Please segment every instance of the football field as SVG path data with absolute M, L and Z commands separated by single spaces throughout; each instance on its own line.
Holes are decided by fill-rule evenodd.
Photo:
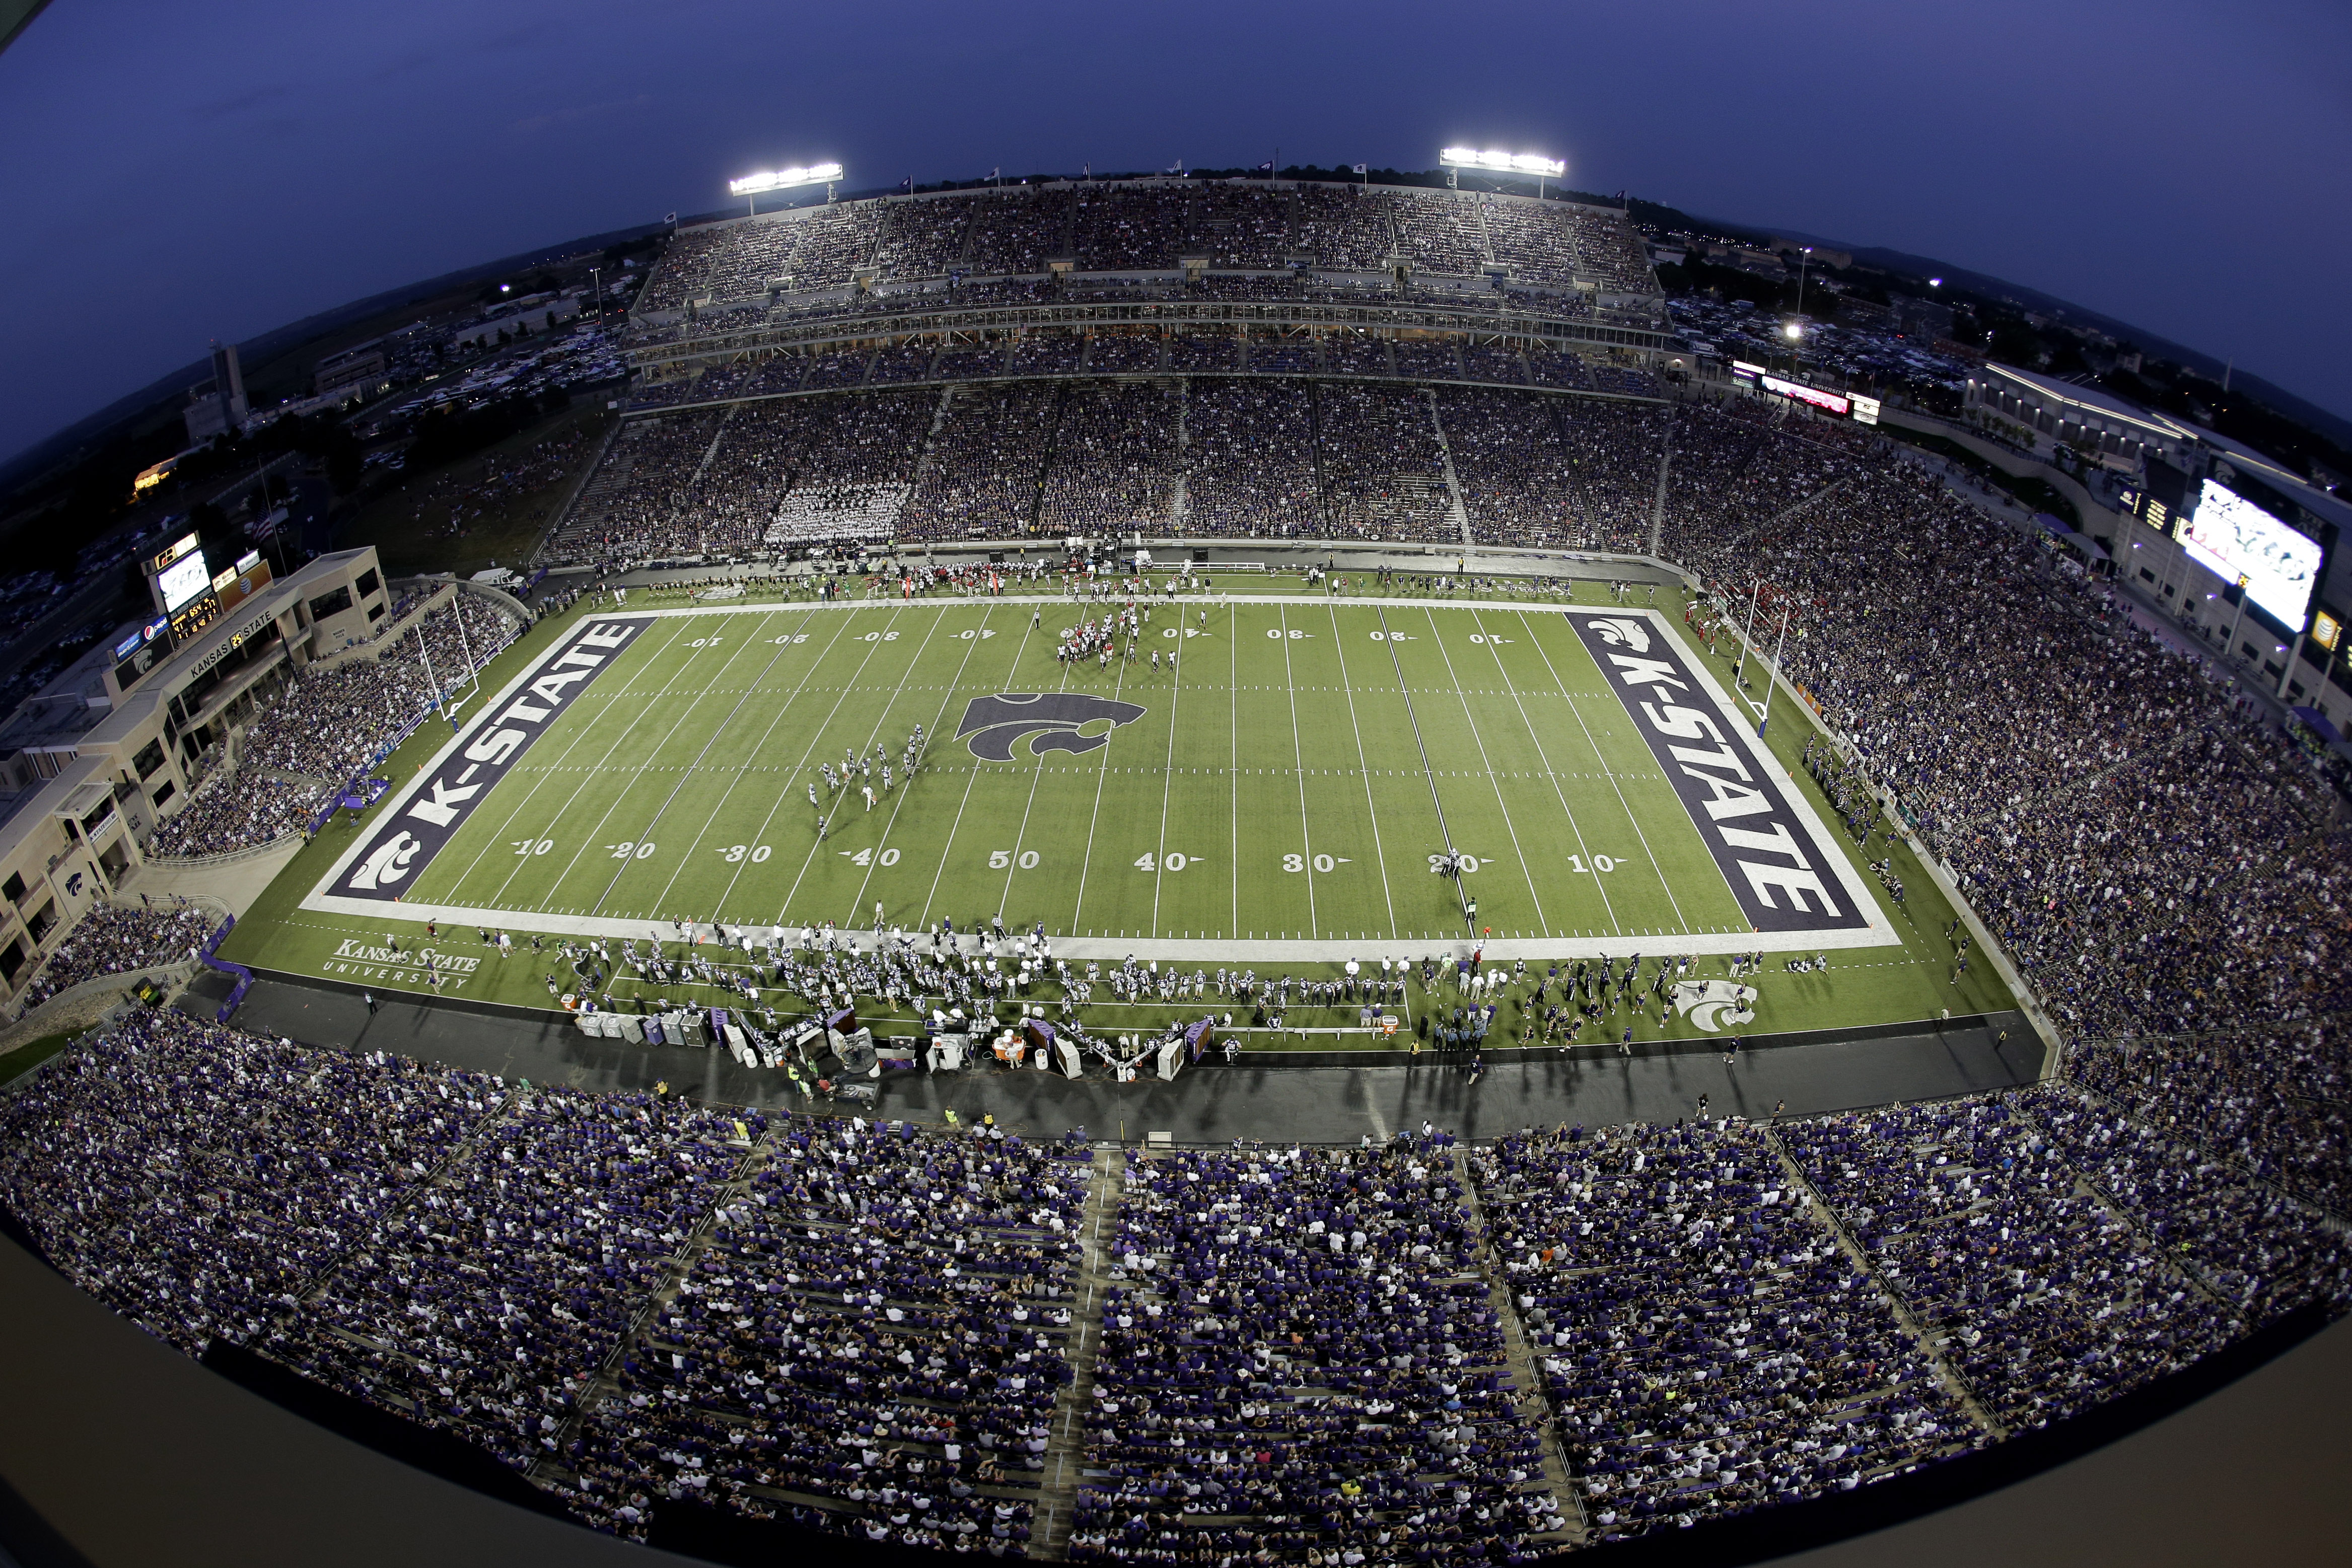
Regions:
M 388 799 L 301 902 L 309 911 L 595 936 L 676 936 L 676 923 L 850 928 L 1042 924 L 1071 955 L 1320 960 L 1424 952 L 1477 936 L 1504 957 L 1895 945 L 1879 893 L 1756 733 L 1753 708 L 1723 689 L 1676 625 L 1651 609 L 1271 595 L 1162 598 L 1150 605 L 1133 658 L 1059 659 L 1060 637 L 1113 607 L 1052 597 L 607 610 L 578 617 Z M 902 761 L 918 725 L 928 738 L 911 778 Z M 827 785 L 854 757 L 870 775 Z

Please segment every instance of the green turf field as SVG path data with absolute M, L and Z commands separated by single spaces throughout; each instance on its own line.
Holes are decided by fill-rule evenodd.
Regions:
M 583 611 L 539 628 L 488 674 L 481 701 L 394 758 L 395 791 L 358 824 L 322 833 L 231 940 L 231 957 L 397 987 L 417 977 L 383 959 L 384 939 L 437 923 L 451 952 L 474 955 L 452 983 L 461 995 L 543 1004 L 537 964 L 478 956 L 481 926 L 557 938 L 676 936 L 677 922 L 765 927 L 897 925 L 1045 924 L 1062 953 L 1320 973 L 1341 960 L 1450 952 L 1474 938 L 1506 958 L 1681 953 L 1719 958 L 1736 951 L 1833 951 L 1831 980 L 1787 986 L 1810 997 L 1759 1028 L 1886 1021 L 2008 1005 L 1980 973 L 1951 984 L 1942 901 L 1905 856 L 1911 909 L 1888 900 L 1801 773 L 1782 783 L 1860 916 L 1845 930 L 1759 933 L 1622 697 L 1556 604 L 1333 598 L 1291 591 L 1159 601 L 1132 661 L 1059 661 L 1057 634 L 1104 609 L 1055 597 Z M 1625 612 L 1678 647 L 1726 731 L 1754 718 L 1679 625 L 1678 609 Z M 816 769 L 880 746 L 894 776 L 869 811 L 859 790 L 826 790 Z M 353 879 L 442 799 L 446 835 L 383 862 L 384 883 L 355 897 Z M 470 767 L 517 703 L 547 716 L 501 769 Z M 1785 703 L 1770 738 L 1784 775 L 1807 715 Z M 579 635 L 622 623 L 625 644 L 583 659 Z M 918 723 L 929 736 L 919 771 L 901 776 L 901 751 Z M 1465 858 L 1459 888 L 1431 867 L 1449 846 Z M 578 671 L 553 686 L 532 695 L 562 657 Z

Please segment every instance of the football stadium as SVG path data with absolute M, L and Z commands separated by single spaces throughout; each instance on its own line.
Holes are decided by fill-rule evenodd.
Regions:
M 138 614 L 21 696 L 7 729 L 7 1032 L 0 1172 L 8 1237 L 100 1306 L 240 1387 L 431 1474 L 625 1541 L 721 1562 L 939 1552 L 1143 1565 L 1756 1559 L 1907 1518 L 2086 1452 L 2303 1341 L 2352 1305 L 2347 1134 L 2346 579 L 2335 494 L 2200 425 L 1856 314 L 1851 353 L 1892 342 L 1917 384 L 1770 351 L 1675 300 L 1694 242 L 1556 182 L 1171 172 L 853 194 L 838 169 L 765 177 L 797 203 L 658 226 L 597 274 L 449 331 L 499 374 L 367 362 L 386 388 L 331 408 L 375 506 L 418 530 L 513 512 L 527 549 L 479 571 L 412 570 L 394 533 L 242 555 L 176 520 L 125 546 Z M 472 468 L 431 469 L 425 444 L 527 374 L 559 393 Z M 233 350 L 187 416 L 244 407 Z

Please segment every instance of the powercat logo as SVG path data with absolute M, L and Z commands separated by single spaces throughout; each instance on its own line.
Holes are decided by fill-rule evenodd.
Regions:
M 1015 745 L 1026 739 L 1025 754 L 1038 757 L 1052 750 L 1080 755 L 1106 745 L 1112 731 L 1139 719 L 1148 710 L 1139 705 L 1083 693 L 1005 693 L 972 699 L 957 731 L 957 738 L 967 740 L 971 753 L 982 761 L 1013 762 Z
M 1678 1014 L 1706 1032 L 1719 1032 L 1725 1026 L 1744 1026 L 1754 1020 L 1755 989 L 1723 980 L 1678 982 L 1672 990 L 1674 1004 Z
M 583 625 L 570 641 L 547 658 L 500 710 L 478 721 L 466 743 L 449 753 L 376 827 L 373 837 L 341 874 L 333 891 L 388 901 L 398 899 L 530 746 L 651 622 L 646 618 L 600 617 Z
M 1798 933 L 1867 927 L 1868 914 L 1841 879 L 1838 867 L 1814 838 L 1814 819 L 1783 783 L 1779 764 L 1742 723 L 1727 719 L 1677 640 L 1648 617 L 1563 613 L 1654 753 L 1752 928 L 1760 932 Z

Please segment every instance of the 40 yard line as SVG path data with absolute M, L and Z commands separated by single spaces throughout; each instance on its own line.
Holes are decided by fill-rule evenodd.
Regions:
M 944 694 L 927 737 L 933 742 L 938 738 L 945 716 L 961 686 L 970 662 L 982 642 L 992 606 L 983 607 L 982 620 L 966 641 L 966 649 L 954 678 L 943 689 Z M 853 921 L 864 901 L 877 870 L 881 867 L 880 851 L 888 845 L 898 817 L 911 794 L 914 774 L 910 772 L 892 807 L 864 878 L 851 906 Z
M 799 775 L 797 767 L 793 776 L 785 781 L 784 784 L 777 789 L 772 797 L 770 808 L 759 828 L 752 837 L 751 842 L 755 845 L 763 841 L 769 828 L 789 795 L 789 784 Z M 726 900 L 743 874 L 745 868 L 749 863 L 748 851 L 746 859 L 737 863 L 736 868 L 712 905 L 714 922 L 719 918 L 719 911 L 724 909 Z M 761 744 L 764 744 L 769 734 L 772 733 L 808 681 L 808 674 L 804 674 L 799 687 L 778 707 L 767 731 L 763 732 Z M 701 847 L 703 838 L 708 836 L 710 826 L 724 808 L 727 799 L 734 786 L 731 782 L 727 791 L 722 792 L 702 830 L 695 841 L 695 848 Z M 919 660 L 922 649 L 919 647 L 914 660 L 910 662 L 899 683 L 901 689 L 905 686 L 908 677 Z M 930 633 L 927 632 L 923 647 L 928 647 L 929 637 L 943 619 L 943 616 L 934 616 Z M 879 650 L 884 639 L 877 638 L 869 653 Z M 674 886 L 677 875 L 683 874 L 687 867 L 682 863 L 677 873 L 673 874 L 672 882 Z M 663 891 L 663 897 L 667 898 L 669 889 L 667 885 Z M 812 663 L 809 673 L 814 673 L 817 666 Z M 754 746 L 752 754 L 757 756 L 759 748 Z M 817 733 L 822 733 L 823 726 L 819 725 Z M 875 730 L 878 732 L 879 723 L 878 720 Z M 804 752 L 803 765 L 805 764 L 806 755 Z M 739 783 L 742 770 L 739 769 Z M 887 705 L 884 711 L 887 716 Z M 869 734 L 869 743 L 873 738 Z M 693 852 L 689 849 L 689 858 Z

